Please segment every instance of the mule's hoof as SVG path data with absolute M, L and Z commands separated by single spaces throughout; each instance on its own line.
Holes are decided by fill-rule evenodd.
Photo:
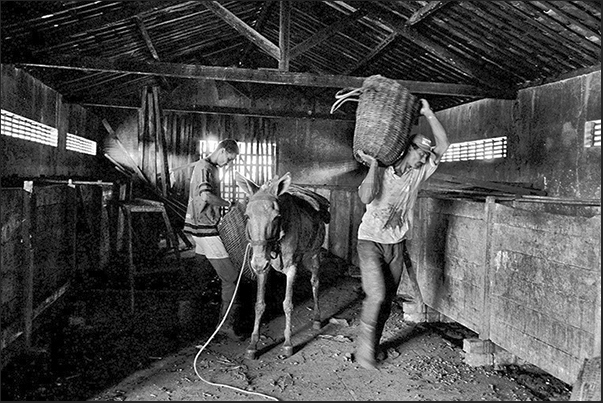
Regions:
M 321 321 L 316 320 L 314 321 L 313 322 L 313 328 L 314 330 L 318 330 L 321 329 L 322 325 L 321 327 Z
M 249 349 L 247 350 L 246 351 L 246 358 L 252 360 L 256 359 L 257 350 L 253 349 Z
M 283 347 L 284 356 L 288 357 L 291 357 L 293 354 L 293 347 L 291 346 L 287 346 Z

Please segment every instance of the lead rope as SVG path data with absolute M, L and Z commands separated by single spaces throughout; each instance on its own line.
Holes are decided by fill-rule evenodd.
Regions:
M 230 385 L 212 382 L 205 379 L 200 375 L 197 369 L 197 360 L 200 355 L 219 331 L 226 319 L 229 313 L 237 292 L 247 260 L 250 244 L 248 243 L 246 247 L 243 264 L 242 265 L 237 282 L 234 293 L 227 310 L 221 321 L 214 332 L 200 349 L 194 358 L 193 367 L 198 378 L 209 385 L 231 389 L 239 392 L 251 395 L 260 396 L 270 400 L 279 401 L 278 398 L 262 393 L 249 391 Z

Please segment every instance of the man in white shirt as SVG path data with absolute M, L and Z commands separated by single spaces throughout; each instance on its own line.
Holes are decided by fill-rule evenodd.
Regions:
M 369 171 L 359 187 L 358 194 L 366 209 L 359 227 L 357 248 L 361 273 L 363 290 L 365 294 L 361 315 L 360 332 L 355 357 L 357 362 L 366 369 L 377 369 L 376 353 L 385 323 L 391 312 L 391 305 L 398 288 L 404 266 L 404 258 L 407 253 L 406 245 L 413 223 L 413 210 L 420 186 L 426 180 L 434 173 L 442 156 L 450 146 L 446 132 L 425 99 L 421 99 L 422 105 L 420 112 L 429 122 L 435 142 L 435 147 L 428 137 L 418 134 L 411 137 L 407 149 L 395 163 L 389 166 L 382 167 L 376 158 L 358 150 L 358 155 L 369 167 Z

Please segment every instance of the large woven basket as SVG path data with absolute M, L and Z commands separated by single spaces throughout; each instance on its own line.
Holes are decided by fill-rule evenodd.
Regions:
M 421 106 L 419 99 L 406 88 L 395 80 L 378 75 L 373 75 L 365 79 L 361 88 L 355 89 L 345 89 L 338 92 L 336 96 L 337 100 L 331 109 L 331 113 L 348 100 L 357 100 L 356 122 L 353 143 L 353 155 L 359 162 L 364 163 L 356 153 L 361 150 L 377 159 L 380 165 L 392 165 L 406 149 L 411 133 L 412 126 L 417 120 Z
M 249 263 L 249 256 L 245 260 L 245 253 L 248 242 L 246 238 L 246 221 L 244 216 L 245 206 L 238 201 L 221 219 L 218 225 L 218 231 L 233 264 L 239 269 L 243 268 L 243 277 L 251 280 L 255 280 L 255 275 Z

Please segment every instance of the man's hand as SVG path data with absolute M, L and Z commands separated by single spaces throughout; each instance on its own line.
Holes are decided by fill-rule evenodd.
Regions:
M 428 116 L 428 114 L 433 114 L 433 113 L 427 100 L 423 99 L 419 100 L 422 102 L 422 106 L 420 110 L 420 114 L 425 115 L 423 116 Z
M 377 162 L 376 158 L 367 154 L 363 151 L 362 150 L 358 150 L 357 153 L 360 158 L 368 165 L 370 166 L 377 163 Z

